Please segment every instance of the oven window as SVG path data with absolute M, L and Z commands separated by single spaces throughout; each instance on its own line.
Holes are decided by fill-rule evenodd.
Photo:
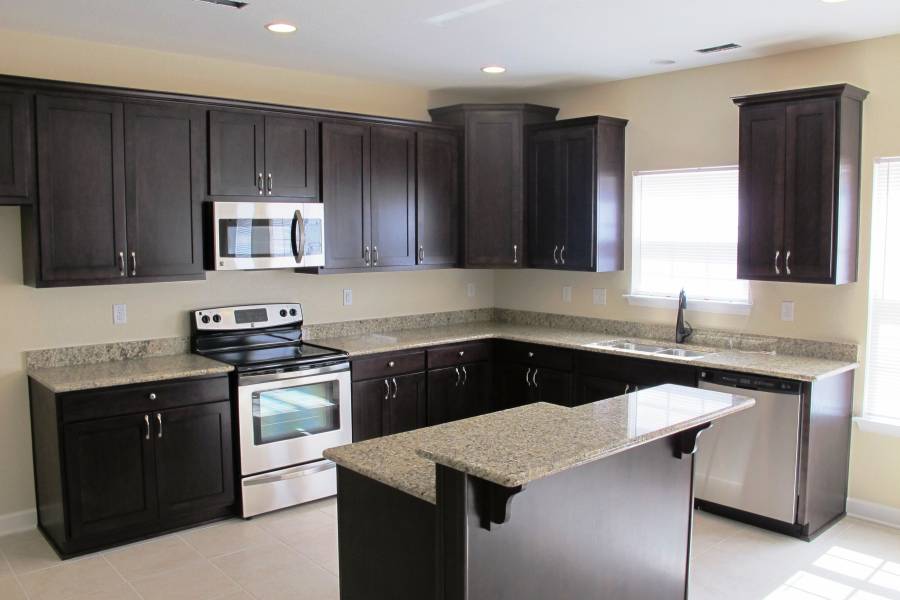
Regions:
M 291 244 L 291 231 L 293 224 L 293 218 L 271 218 L 269 219 L 222 219 L 218 220 L 219 234 L 219 256 L 225 258 L 236 258 L 293 257 L 294 253 Z
M 339 408 L 339 385 L 337 381 L 329 381 L 320 383 L 303 385 L 253 393 L 253 411 L 254 445 L 261 445 L 284 440 L 304 437 L 340 429 Z

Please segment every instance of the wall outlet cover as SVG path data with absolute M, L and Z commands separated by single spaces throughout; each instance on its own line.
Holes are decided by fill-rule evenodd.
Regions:
M 607 290 L 604 288 L 593 288 L 593 305 L 606 305 L 607 301 Z
M 127 304 L 113 304 L 113 321 L 115 325 L 121 325 L 127 323 Z
M 476 293 L 476 288 L 475 284 L 470 282 L 471 283 L 467 283 L 466 288 L 467 297 L 471 298 L 475 297 Z
M 795 307 L 793 301 L 783 301 L 781 305 L 781 320 L 784 321 L 790 322 L 794 321 L 795 317 Z
M 562 291 L 562 301 L 565 303 L 572 303 L 572 286 L 563 286 Z
M 352 289 L 348 288 L 343 290 L 343 305 L 348 306 L 352 305 L 353 301 Z

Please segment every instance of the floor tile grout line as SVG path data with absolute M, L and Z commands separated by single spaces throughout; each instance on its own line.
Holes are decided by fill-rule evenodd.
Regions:
M 215 569 L 222 573 L 226 578 L 234 583 L 241 590 L 253 598 L 259 598 L 245 587 L 238 581 L 215 563 L 212 559 L 207 559 L 207 562 Z M 229 556 L 238 552 L 234 552 L 223 556 Z M 223 594 L 219 598 L 223 597 L 227 594 Z
M 9 568 L 10 573 L 24 596 L 28 600 L 30 599 L 30 595 L 27 591 L 24 585 L 18 575 L 13 568 L 11 563 L 6 556 L 5 552 L 0 548 L 0 555 L 6 563 Z
M 143 599 L 145 598 L 137 589 L 115 566 L 108 558 L 105 554 L 102 554 L 101 557 L 126 584 L 130 588 L 132 589 L 139 598 Z

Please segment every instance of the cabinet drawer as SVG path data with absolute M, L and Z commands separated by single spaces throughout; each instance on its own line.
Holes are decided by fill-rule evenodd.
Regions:
M 227 376 L 210 378 L 174 380 L 69 393 L 59 397 L 62 422 L 70 422 L 150 411 L 156 411 L 204 403 L 229 400 L 229 380 Z
M 598 353 L 582 352 L 577 355 L 577 372 L 581 375 L 593 377 L 610 379 L 615 381 L 645 387 L 660 385 L 666 383 L 670 383 L 688 386 L 697 386 L 697 372 L 696 368 L 657 361 L 650 359 L 631 358 Z
M 444 346 L 427 349 L 427 363 L 429 369 L 436 369 L 460 365 L 467 363 L 491 360 L 491 342 L 470 342 Z
M 571 371 L 573 367 L 573 354 L 571 350 L 521 342 L 499 341 L 496 350 L 497 360 L 563 371 Z
M 394 376 L 406 373 L 424 371 L 426 362 L 424 349 L 415 351 L 383 354 L 368 358 L 356 359 L 351 362 L 352 376 L 353 381 Z

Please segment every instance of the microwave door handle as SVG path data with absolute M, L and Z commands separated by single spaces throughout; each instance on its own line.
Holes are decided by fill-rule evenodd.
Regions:
M 305 234 L 304 221 L 300 210 L 295 210 L 291 228 L 291 244 L 296 263 L 299 264 L 302 262 L 305 245 Z

